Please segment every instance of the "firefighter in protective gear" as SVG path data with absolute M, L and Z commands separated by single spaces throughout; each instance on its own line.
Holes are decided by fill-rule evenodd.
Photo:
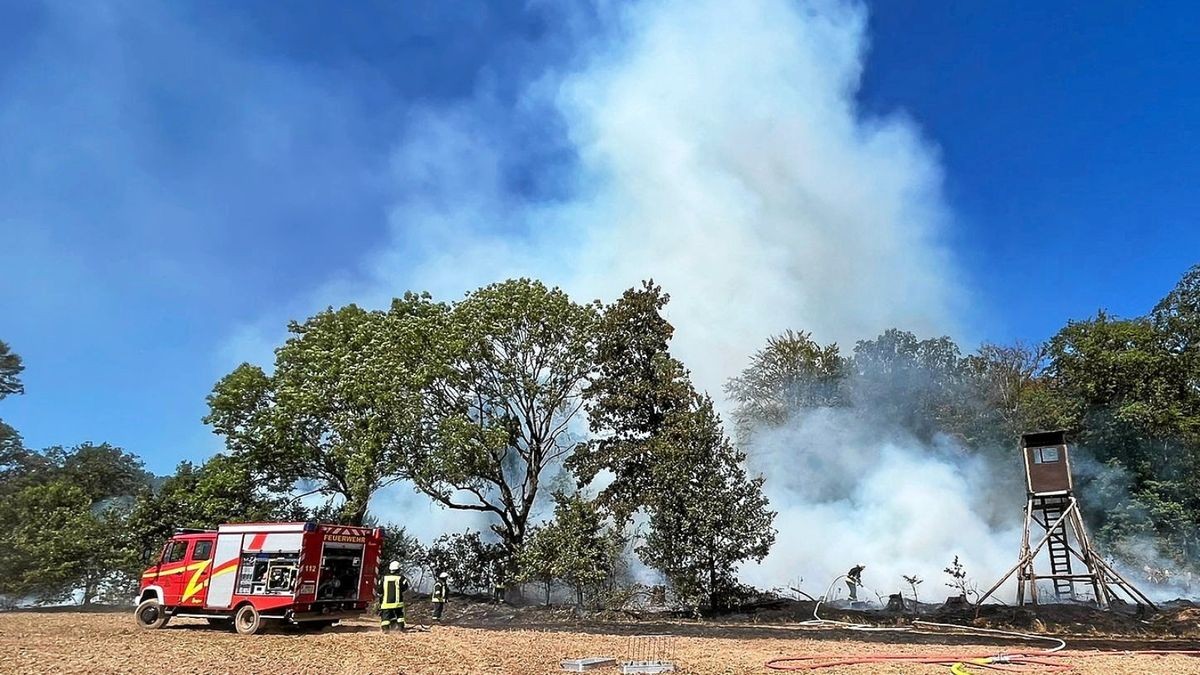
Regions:
M 858 564 L 850 569 L 846 575 L 846 583 L 849 589 L 851 602 L 857 601 L 857 588 L 863 585 L 861 577 L 862 573 L 866 565 Z
M 400 564 L 397 560 L 389 564 L 389 573 L 381 577 L 379 584 L 379 605 L 381 630 L 386 632 L 397 626 L 401 631 L 406 628 L 404 612 L 404 593 L 407 589 L 407 581 L 400 573 Z
M 448 592 L 448 573 L 442 571 L 438 576 L 433 587 L 431 598 L 433 605 L 433 612 L 432 617 L 435 622 L 440 622 L 446 603 Z
M 505 587 L 502 568 L 498 564 L 493 571 L 493 595 L 492 599 L 495 604 L 503 604 L 505 596 Z

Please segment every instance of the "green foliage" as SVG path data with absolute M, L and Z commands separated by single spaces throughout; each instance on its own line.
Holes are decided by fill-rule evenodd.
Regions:
M 92 535 L 98 525 L 91 513 L 91 502 L 85 492 L 63 480 L 28 485 L 0 501 L 0 568 L 5 571 L 0 577 L 0 594 L 13 601 L 29 600 L 52 602 L 64 600 L 79 586 L 92 562 Z
M 371 367 L 372 346 L 378 343 L 383 315 L 350 305 L 339 310 L 325 310 L 305 322 L 289 325 L 293 337 L 277 350 L 274 374 L 268 375 L 255 365 L 243 364 L 219 382 L 208 399 L 210 414 L 204 418 L 225 439 L 229 451 L 248 460 L 254 471 L 272 482 L 312 481 L 320 492 L 342 499 L 337 520 L 356 525 L 363 523 L 372 493 L 400 478 L 403 453 L 396 437 L 404 430 L 395 426 L 396 392 L 374 377 L 380 370 Z
M 1165 338 L 1169 350 L 1184 357 L 1187 375 L 1193 378 L 1197 375 L 1196 367 L 1200 358 L 1200 263 L 1188 270 L 1172 291 L 1155 306 L 1149 317 L 1155 327 Z
M 151 475 L 145 471 L 141 460 L 130 453 L 106 443 L 99 444 L 85 443 L 68 450 L 58 446 L 47 449 L 43 454 L 49 461 L 58 467 L 64 477 L 83 490 L 93 502 L 101 502 L 110 498 L 131 496 L 150 483 Z
M 812 340 L 809 333 L 787 330 L 782 335 L 770 337 L 766 346 L 753 356 L 750 364 L 740 375 L 729 380 L 725 392 L 737 405 L 734 414 L 739 442 L 747 442 L 754 428 L 779 426 L 786 423 L 799 409 L 840 406 L 846 403 L 845 381 L 849 364 L 840 354 L 837 344 L 822 346 Z
M 726 436 L 708 397 L 695 395 L 690 409 L 668 424 L 661 440 L 654 470 L 655 483 L 660 486 L 647 506 L 650 514 L 649 530 L 637 553 L 645 563 L 662 571 L 678 597 L 692 608 L 703 604 L 719 610 L 737 587 L 734 571 L 739 562 L 764 559 L 774 542 L 776 532 L 772 525 L 774 516 L 762 491 L 763 477 L 750 478 L 743 467 L 746 455 L 735 448 Z
M 109 445 L 84 444 L 71 449 L 53 448 L 41 453 L 26 450 L 17 443 L 8 444 L 0 461 L 0 570 L 0 593 L 9 603 L 62 601 L 78 590 L 85 605 L 101 595 L 126 592 L 132 580 L 123 564 L 129 557 L 128 518 L 134 494 L 148 486 L 149 476 L 135 457 Z
M 20 356 L 13 352 L 5 342 L 0 341 L 0 400 L 11 394 L 24 394 L 24 388 L 19 376 L 24 369 Z
M 380 557 L 380 564 L 385 567 L 395 560 L 401 564 L 401 570 L 413 586 L 419 585 L 419 581 L 415 578 L 428 564 L 428 552 L 416 537 L 409 535 L 405 527 L 391 522 L 382 525 L 384 532 L 384 539 Z M 374 524 L 368 521 L 368 525 Z
M 1088 506 L 1089 520 L 1098 525 L 1098 539 L 1138 560 L 1154 556 L 1150 542 L 1177 564 L 1200 557 L 1197 533 L 1200 528 L 1200 434 L 1200 390 L 1195 368 L 1196 285 L 1198 272 L 1195 267 L 1147 318 L 1117 319 L 1101 312 L 1088 321 L 1071 322 L 1049 341 L 1046 378 L 1057 395 L 1066 402 L 1063 416 L 1078 445 L 1123 478 L 1124 486 L 1104 486 L 1109 500 Z
M 637 551 L 643 562 L 662 571 L 680 598 L 695 607 L 703 603 L 715 608 L 736 586 L 733 569 L 743 560 L 764 558 L 774 540 L 773 516 L 762 493 L 762 478 L 749 479 L 742 466 L 745 458 L 725 436 L 710 399 L 696 394 L 682 365 L 667 352 L 672 329 L 660 314 L 668 299 L 658 287 L 647 281 L 640 289 L 631 289 L 605 310 L 598 333 L 597 373 L 586 393 L 594 441 L 580 449 L 570 462 L 584 485 L 602 471 L 612 472 L 612 480 L 600 494 L 601 503 L 612 510 L 621 524 L 640 508 L 650 515 L 650 529 Z
M 435 540 L 428 550 L 426 557 L 426 563 L 432 576 L 436 576 L 444 572 L 448 574 L 450 588 L 457 592 L 482 594 L 491 591 L 492 571 L 506 561 L 506 555 L 502 546 L 484 542 L 479 532 L 464 532 L 444 535 Z
M 249 460 L 243 456 L 217 454 L 198 467 L 188 462 L 180 463 L 174 475 L 166 478 L 156 490 L 147 487 L 140 492 L 128 519 L 130 557 L 126 561 L 126 568 L 132 572 L 140 572 L 159 552 L 163 544 L 178 528 L 208 529 L 226 523 L 305 519 L 308 514 L 287 495 L 285 485 L 262 480 L 252 469 Z
M 684 366 L 669 354 L 668 345 L 674 330 L 660 313 L 670 299 L 659 286 L 648 280 L 638 289 L 629 289 L 615 302 L 604 308 L 596 335 L 596 372 L 585 391 L 585 396 L 592 440 L 580 446 L 568 462 L 581 487 L 589 484 L 604 470 L 615 477 L 599 494 L 600 503 L 612 511 L 620 522 L 626 522 L 633 512 L 644 505 L 648 494 L 656 488 L 653 475 L 658 441 L 669 419 L 689 407 L 693 390 Z
M 625 541 L 619 528 L 606 525 L 606 516 L 595 501 L 585 499 L 581 495 L 557 493 L 554 497 L 556 504 L 553 521 L 533 530 L 517 560 L 520 581 L 539 581 L 545 585 L 548 604 L 551 585 L 555 582 L 567 584 L 575 591 L 577 605 L 582 607 L 588 598 L 595 598 L 601 589 L 613 579 Z
M 481 288 L 444 311 L 414 318 L 409 312 L 388 315 L 389 344 L 419 343 L 426 359 L 417 371 L 422 375 L 420 416 L 422 432 L 407 449 L 404 474 L 417 488 L 445 507 L 478 511 L 492 515 L 498 522 L 492 526 L 511 556 L 517 553 L 527 533 L 529 517 L 539 492 L 544 471 L 557 464 L 575 447 L 568 428 L 581 407 L 581 388 L 592 367 L 595 308 L 574 303 L 560 289 L 550 289 L 539 282 L 521 278 Z
M 939 431 L 956 430 L 964 397 L 965 365 L 957 345 L 948 337 L 920 340 L 912 333 L 890 328 L 873 340 L 859 341 L 855 347 L 853 359 L 854 378 L 851 386 L 854 405 L 872 415 L 880 426 L 901 430 L 923 440 L 929 440 Z

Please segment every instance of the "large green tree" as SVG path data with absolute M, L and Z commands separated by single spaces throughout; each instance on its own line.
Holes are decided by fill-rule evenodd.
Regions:
M 726 394 L 737 404 L 734 414 L 739 442 L 747 442 L 755 428 L 777 426 L 787 423 L 799 410 L 847 404 L 846 380 L 849 363 L 841 356 L 836 343 L 822 346 L 813 340 L 809 333 L 789 330 L 780 335 L 770 337 L 766 346 L 754 354 L 749 365 L 736 377 L 730 379 L 725 388 Z
M 208 398 L 210 412 L 204 419 L 224 438 L 231 453 L 245 458 L 264 480 L 294 482 L 340 500 L 337 519 L 348 524 L 363 524 L 371 496 L 382 487 L 400 480 L 404 448 L 396 440 L 403 430 L 395 426 L 396 394 L 371 366 L 372 346 L 377 344 L 384 314 L 350 305 L 340 309 L 324 311 L 302 323 L 292 323 L 288 328 L 293 335 L 276 353 L 274 372 L 268 375 L 259 367 L 244 363 L 220 381 Z
M 128 558 L 128 516 L 135 494 L 149 485 L 149 477 L 136 457 L 110 445 L 85 444 L 68 449 L 54 447 L 40 453 L 11 447 L 5 453 L 0 470 L 0 568 L 7 570 L 0 578 L 0 593 L 11 601 L 58 602 L 77 592 L 86 605 L 102 594 L 123 595 L 132 580 L 121 563 Z
M 650 529 L 637 552 L 645 563 L 663 572 L 680 598 L 691 604 L 718 607 L 733 589 L 737 564 L 765 556 L 774 540 L 773 518 L 762 490 L 763 479 L 748 477 L 743 466 L 745 458 L 726 437 L 709 398 L 695 392 L 685 367 L 668 353 L 672 329 L 661 314 L 669 298 L 649 281 L 605 308 L 598 335 L 597 374 L 587 392 L 589 416 L 595 440 L 580 448 L 571 461 L 582 484 L 590 483 L 602 470 L 611 474 L 609 483 L 600 494 L 601 503 L 612 509 L 620 523 L 639 510 L 648 513 Z
M 761 561 L 769 552 L 777 534 L 772 525 L 775 513 L 768 509 L 768 502 L 762 490 L 763 477 L 750 477 L 744 468 L 745 456 L 726 436 L 709 397 L 695 395 L 691 408 L 671 421 L 663 435 L 654 467 L 654 481 L 658 488 L 649 507 L 649 530 L 637 553 L 646 564 L 662 571 L 681 600 L 696 608 L 704 604 L 715 610 L 723 607 L 736 589 L 736 566 L 748 560 Z
M 51 480 L 31 484 L 12 492 L 0 501 L 0 567 L 4 572 L 0 577 L 0 594 L 8 604 L 28 602 L 55 602 L 65 600 L 84 583 L 97 556 L 95 536 L 100 525 L 91 512 L 92 503 L 83 490 L 63 480 Z M 107 552 L 108 547 L 101 545 L 100 549 Z
M 655 488 L 653 472 L 658 441 L 670 417 L 688 408 L 693 391 L 684 366 L 669 354 L 669 343 L 675 330 L 661 313 L 670 298 L 659 286 L 648 280 L 639 288 L 629 289 L 617 300 L 604 308 L 596 333 L 595 373 L 584 391 L 592 439 L 580 446 L 568 462 L 581 487 L 590 484 L 603 471 L 614 477 L 599 493 L 599 501 L 623 522 L 646 503 L 647 496 Z
M 442 506 L 490 514 L 496 521 L 492 527 L 511 557 L 519 551 L 545 474 L 577 445 L 571 426 L 582 406 L 582 390 L 593 364 L 594 307 L 573 302 L 563 291 L 524 278 L 482 287 L 440 312 L 389 312 L 384 350 L 398 350 L 398 357 L 381 359 L 385 372 L 416 372 L 420 399 L 420 430 L 404 447 L 403 476 Z M 403 385 L 392 388 L 407 399 Z

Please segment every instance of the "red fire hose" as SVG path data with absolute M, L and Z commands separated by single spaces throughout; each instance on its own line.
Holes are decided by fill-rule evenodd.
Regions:
M 965 664 L 1002 672 L 1027 672 L 1035 670 L 1063 671 L 1071 669 L 1069 665 L 1051 660 L 1056 657 L 1044 655 L 998 655 L 994 653 L 959 654 L 910 654 L 872 654 L 837 656 L 808 655 L 775 659 L 766 663 L 766 667 L 776 670 L 791 671 L 808 671 L 841 666 L 889 664 L 913 664 L 953 666 Z
M 962 675 L 970 672 L 966 667 L 974 667 L 1003 672 L 1058 672 L 1071 670 L 1071 665 L 1063 659 L 1126 655 L 1185 656 L 1200 658 L 1200 650 L 1134 650 L 1126 651 L 1063 653 L 1046 653 L 999 655 L 994 653 L 958 654 L 890 654 L 834 655 L 805 655 L 773 659 L 765 664 L 767 668 L 785 671 L 810 671 L 841 666 L 884 664 L 914 664 L 951 666 L 951 673 Z

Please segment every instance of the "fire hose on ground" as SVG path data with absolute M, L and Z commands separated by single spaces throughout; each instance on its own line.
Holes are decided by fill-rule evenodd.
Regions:
M 1052 647 L 1020 653 L 900 654 L 870 654 L 837 656 L 823 655 L 803 655 L 773 659 L 765 664 L 768 669 L 788 671 L 809 671 L 842 666 L 892 664 L 949 665 L 952 675 L 972 675 L 972 668 L 1003 672 L 1058 672 L 1072 670 L 1071 665 L 1061 660 L 1067 657 L 1090 657 L 1110 655 L 1147 655 L 1200 657 L 1200 650 L 1144 650 L 1063 654 L 1066 644 L 1065 640 L 1056 637 L 1001 630 L 915 620 L 908 626 L 886 627 L 824 619 L 819 616 L 820 605 L 829 597 L 835 585 L 848 575 L 841 575 L 832 581 L 826 593 L 814 604 L 813 619 L 799 623 L 802 628 L 839 628 L 852 631 L 913 633 L 928 635 L 941 632 L 919 630 L 920 628 L 947 629 L 965 634 L 1054 643 Z

